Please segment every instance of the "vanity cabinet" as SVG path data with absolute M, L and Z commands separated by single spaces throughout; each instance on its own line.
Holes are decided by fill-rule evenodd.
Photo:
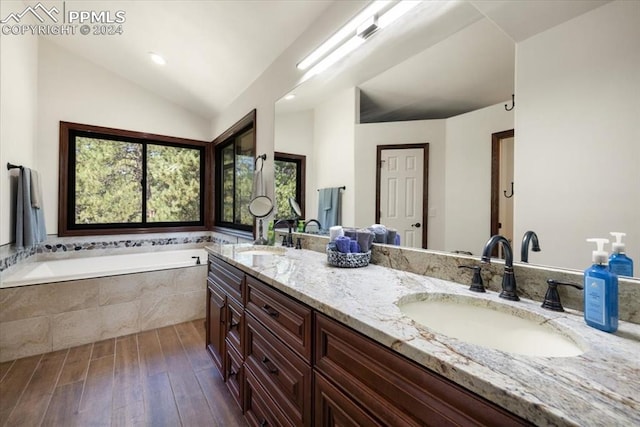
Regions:
M 247 292 L 246 319 L 246 343 L 245 366 L 251 377 L 249 381 L 257 380 L 267 394 L 262 394 L 250 385 L 245 404 L 248 412 L 255 406 L 265 405 L 272 408 L 273 415 L 280 420 L 278 425 L 311 426 L 312 401 L 311 334 L 312 310 L 309 308 L 254 278 L 247 276 L 246 287 Z M 258 403 L 251 402 L 258 399 Z
M 206 348 L 220 372 L 228 388 L 238 405 L 242 408 L 243 400 L 244 368 L 243 370 L 244 338 L 244 286 L 245 276 L 242 271 L 210 255 L 208 265 L 207 287 L 206 334 L 207 341 Z
M 227 387 L 242 409 L 249 424 L 253 426 L 418 426 L 483 425 L 500 426 L 531 425 L 524 420 L 406 358 L 373 340 L 322 314 L 267 284 L 210 255 L 209 263 L 207 314 L 207 349 L 220 369 Z
M 468 425 L 514 426 L 530 424 L 441 376 L 422 367 L 364 336 L 323 315 L 316 313 L 315 326 L 316 411 L 315 416 L 316 426 L 351 425 L 361 425 L 362 417 L 371 417 L 366 425 L 416 426 L 431 425 L 443 426 Z

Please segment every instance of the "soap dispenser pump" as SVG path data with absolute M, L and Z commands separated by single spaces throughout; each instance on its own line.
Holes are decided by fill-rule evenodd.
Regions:
M 590 238 L 586 242 L 594 242 L 597 246 L 597 250 L 593 251 L 592 256 L 593 262 L 592 266 L 586 269 L 584 273 L 584 319 L 588 326 L 607 332 L 615 332 L 618 327 L 618 279 L 616 274 L 610 271 L 607 264 L 608 258 L 608 254 L 604 249 L 604 245 L 609 243 L 608 239 Z
M 612 243 L 612 253 L 609 259 L 609 270 L 619 276 L 624 276 L 633 277 L 633 260 L 626 255 L 625 250 L 625 245 L 622 241 L 622 237 L 626 236 L 626 233 L 618 232 L 610 232 L 610 234 L 616 238 L 616 242 Z

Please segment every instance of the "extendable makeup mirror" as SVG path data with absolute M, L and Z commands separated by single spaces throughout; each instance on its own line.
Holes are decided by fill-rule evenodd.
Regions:
M 254 245 L 265 245 L 269 242 L 263 237 L 263 222 L 262 218 L 270 215 L 274 208 L 273 202 L 269 197 L 265 196 L 256 196 L 250 203 L 248 209 L 252 216 L 258 218 L 258 238 L 254 241 Z

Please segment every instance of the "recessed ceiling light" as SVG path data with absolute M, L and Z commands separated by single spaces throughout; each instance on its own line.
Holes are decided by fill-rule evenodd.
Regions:
M 152 61 L 157 64 L 160 65 L 164 65 L 166 64 L 166 60 L 160 55 L 156 53 L 152 52 L 149 52 L 149 55 Z
M 294 94 L 289 94 L 284 97 L 285 100 L 292 100 L 297 96 Z

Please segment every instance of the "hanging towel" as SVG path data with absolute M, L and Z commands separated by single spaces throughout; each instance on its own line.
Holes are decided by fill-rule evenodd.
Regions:
M 45 240 L 46 238 L 46 232 L 44 214 L 42 207 L 38 208 L 34 208 L 32 204 L 32 199 L 31 170 L 25 167 L 20 170 L 17 181 L 15 227 L 15 232 L 16 246 L 21 247 L 31 247 Z
M 251 200 L 259 196 L 265 196 L 264 185 L 262 174 L 262 166 L 260 169 L 256 169 L 254 172 L 252 192 Z
M 334 187 L 330 188 L 324 188 L 319 190 L 318 213 L 318 219 L 321 224 L 323 224 L 324 229 L 329 229 L 333 226 L 340 225 L 341 220 L 340 191 L 340 187 Z
M 30 174 L 31 182 L 30 180 L 31 201 L 31 205 L 33 208 L 40 209 L 42 201 L 42 196 L 39 173 L 34 170 L 30 170 Z

